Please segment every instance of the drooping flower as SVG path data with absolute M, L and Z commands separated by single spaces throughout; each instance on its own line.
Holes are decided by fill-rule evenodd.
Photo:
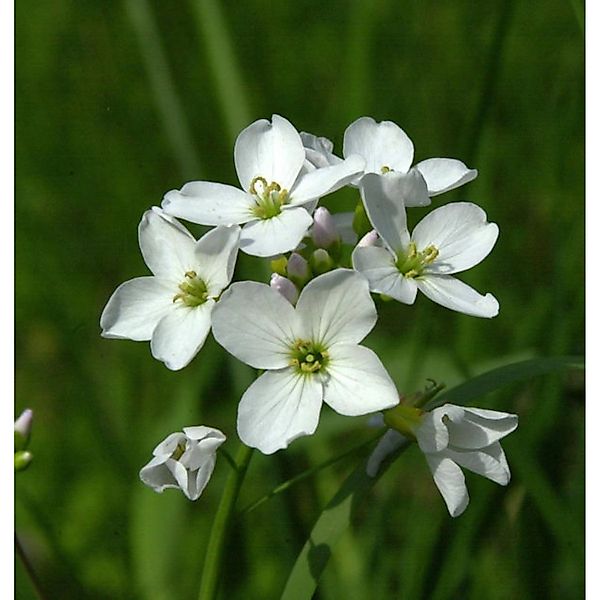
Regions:
M 358 273 L 345 269 L 337 269 L 313 279 L 302 291 L 295 308 L 278 293 L 268 286 L 254 282 L 235 282 L 223 296 L 213 314 L 213 335 L 221 345 L 240 360 L 257 369 L 267 370 L 244 393 L 238 409 L 238 433 L 243 443 L 269 454 L 286 447 L 296 438 L 315 433 L 323 401 L 340 414 L 352 416 L 374 412 L 399 403 L 396 388 L 376 354 L 359 343 L 375 325 L 377 313 L 369 293 L 367 281 Z
M 413 304 L 418 289 L 432 300 L 452 310 L 479 317 L 495 317 L 500 309 L 497 300 L 489 293 L 484 296 L 451 275 L 468 269 L 482 261 L 492 249 L 497 239 L 499 231 L 496 223 L 487 223 L 485 212 L 475 204 L 458 202 L 435 209 L 418 223 L 411 236 L 408 232 L 404 207 L 391 199 L 382 189 L 382 177 L 368 173 L 361 182 L 361 194 L 368 217 L 387 247 L 356 247 L 352 256 L 354 268 L 366 276 L 373 292 L 384 294 L 404 303 Z
M 211 327 L 211 314 L 216 301 L 233 276 L 239 241 L 239 226 L 220 226 L 210 231 L 197 241 L 177 220 L 165 214 L 161 209 L 155 207 L 143 215 L 138 231 L 140 248 L 145 261 L 153 276 L 140 277 L 128 281 L 119 286 L 108 301 L 100 320 L 103 337 L 141 341 L 150 341 L 152 355 L 174 371 L 185 367 L 202 347 Z
M 356 155 L 334 165 L 317 168 L 308 161 L 300 136 L 291 123 L 281 116 L 273 115 L 272 123 L 264 119 L 256 121 L 241 132 L 236 141 L 234 152 L 236 170 L 242 189 L 223 184 L 199 181 L 187 183 L 181 190 L 172 190 L 165 195 L 162 206 L 168 214 L 204 225 L 243 224 L 240 239 L 240 249 L 249 254 L 262 257 L 273 256 L 296 248 L 312 223 L 311 214 L 319 198 L 342 187 L 362 171 L 364 160 Z
M 413 408 L 420 416 L 409 423 L 404 419 L 399 428 L 404 434 L 415 438 L 426 459 L 436 484 L 446 503 L 450 515 L 456 517 L 463 513 L 470 501 L 461 467 L 483 476 L 501 485 L 507 485 L 510 480 L 510 470 L 500 440 L 515 430 L 519 424 L 517 415 L 485 409 L 469 408 L 447 404 L 424 413 Z M 406 436 L 391 428 L 385 434 L 369 459 L 367 471 L 370 476 L 375 476 L 382 461 L 407 440 Z M 394 425 L 394 410 L 385 416 L 387 424 Z
M 411 167 L 414 155 L 414 146 L 407 134 L 397 125 L 390 121 L 377 122 L 370 117 L 361 117 L 348 126 L 344 134 L 343 155 L 348 156 L 358 154 L 364 158 L 366 163 L 364 173 L 373 173 L 387 180 L 384 188 L 391 198 L 402 198 L 406 206 L 422 206 L 430 203 L 429 198 L 458 187 L 471 181 L 477 177 L 477 170 L 470 169 L 459 160 L 446 158 L 433 158 L 422 161 Z
M 160 494 L 167 488 L 180 488 L 189 500 L 197 500 L 202 493 L 211 477 L 215 465 L 217 448 L 226 440 L 226 436 L 218 429 L 205 426 L 184 427 L 182 432 L 172 433 L 154 449 L 152 459 L 140 471 L 139 475 L 142 482 Z

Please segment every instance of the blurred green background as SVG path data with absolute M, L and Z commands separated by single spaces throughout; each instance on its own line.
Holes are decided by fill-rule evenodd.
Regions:
M 231 152 L 236 134 L 253 120 L 281 113 L 301 129 L 332 138 L 339 152 L 345 127 L 362 114 L 397 122 L 414 139 L 417 160 L 437 156 L 457 157 L 480 171 L 474 183 L 434 199 L 433 207 L 456 199 L 476 202 L 500 225 L 501 236 L 491 257 L 463 277 L 482 292 L 491 291 L 501 302 L 501 315 L 490 321 L 452 313 L 420 296 L 414 306 L 382 304 L 380 322 L 366 343 L 377 350 L 402 392 L 420 389 L 428 376 L 450 386 L 491 367 L 530 357 L 583 353 L 583 121 L 584 117 L 583 8 L 580 0 L 516 1 L 286 1 L 247 0 L 32 2 L 16 2 L 16 409 L 34 408 L 33 464 L 16 482 L 16 526 L 49 598 L 166 600 L 196 596 L 208 532 L 229 466 L 220 459 L 212 483 L 196 504 L 172 490 L 158 496 L 140 484 L 137 473 L 158 441 L 183 426 L 202 423 L 222 428 L 235 451 L 235 405 L 250 375 L 211 340 L 188 368 L 174 374 L 150 357 L 148 344 L 100 339 L 98 319 L 106 300 L 120 282 L 146 273 L 135 235 L 142 212 L 188 180 L 203 179 L 237 184 Z M 419 451 L 411 448 L 376 486 L 364 510 L 337 548 L 316 595 L 321 599 L 574 599 L 583 597 L 584 410 L 582 374 L 562 373 L 507 387 L 475 404 L 520 414 L 520 427 L 504 444 L 514 476 L 508 489 L 467 474 L 471 504 L 462 518 L 450 519 Z M 350 459 L 259 508 L 233 527 L 222 598 L 277 598 L 318 513 L 356 463 Z M 241 498 L 244 505 L 284 480 L 372 435 L 362 419 L 343 418 L 325 407 L 317 434 L 294 442 L 288 451 L 254 458 Z M 326 203 L 351 210 L 357 193 L 342 190 Z M 237 278 L 266 277 L 244 255 Z M 32 598 L 25 575 L 17 569 L 17 598 Z M 428 210 L 414 209 L 409 216 L 416 221 Z

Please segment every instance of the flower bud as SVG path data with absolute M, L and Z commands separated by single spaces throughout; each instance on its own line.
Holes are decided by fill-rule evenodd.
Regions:
M 312 253 L 310 263 L 313 271 L 317 274 L 322 274 L 329 271 L 334 268 L 335 264 L 328 252 L 325 249 L 319 248 Z
M 30 464 L 33 458 L 32 452 L 27 451 L 19 451 L 14 454 L 14 471 L 20 471 L 25 470 Z
M 297 253 L 292 253 L 289 258 L 287 264 L 287 276 L 295 283 L 300 286 L 302 286 L 310 279 L 311 275 L 310 269 L 308 263 L 304 257 Z
M 24 450 L 27 446 L 30 438 L 33 415 L 32 409 L 25 409 L 17 419 L 14 424 L 14 435 L 15 451 Z
M 339 236 L 331 214 L 325 207 L 318 207 L 313 215 L 314 223 L 312 229 L 312 238 L 316 247 L 321 248 L 328 248 L 337 242 L 339 242 Z
M 378 236 L 377 231 L 373 229 L 362 237 L 358 242 L 357 247 L 367 247 L 376 245 L 378 240 Z
M 292 304 L 295 305 L 298 299 L 299 293 L 297 288 L 292 281 L 276 273 L 273 273 L 270 281 L 270 287 L 277 291 Z
M 281 275 L 285 275 L 286 273 L 287 259 L 282 255 L 270 261 L 272 262 L 270 263 L 271 269 L 274 273 L 277 273 Z

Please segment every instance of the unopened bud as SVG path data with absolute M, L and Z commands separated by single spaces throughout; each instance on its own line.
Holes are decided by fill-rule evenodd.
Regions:
M 378 240 L 378 236 L 377 231 L 373 229 L 362 237 L 358 243 L 356 247 L 368 247 L 376 245 Z
M 328 248 L 337 242 L 339 243 L 339 236 L 331 213 L 324 207 L 318 207 L 313 216 L 314 221 L 312 229 L 312 238 L 316 247 L 321 248 Z
M 32 452 L 27 451 L 19 451 L 14 454 L 14 471 L 21 471 L 27 468 L 31 462 L 33 458 Z
M 315 250 L 311 256 L 310 263 L 312 268 L 315 273 L 319 275 L 329 271 L 335 267 L 334 262 L 329 254 L 325 249 L 320 248 Z
M 30 409 L 25 409 L 17 419 L 14 424 L 14 437 L 15 451 L 23 450 L 26 448 L 30 438 L 33 415 L 33 411 Z
M 270 264 L 271 265 L 271 269 L 274 273 L 278 273 L 280 275 L 285 275 L 286 273 L 287 261 L 286 257 L 282 255 L 272 260 Z
M 273 273 L 270 281 L 270 286 L 277 291 L 292 304 L 294 305 L 298 299 L 299 294 L 298 290 L 292 281 L 276 273 Z
M 297 253 L 292 253 L 289 258 L 287 264 L 287 275 L 292 281 L 300 286 L 302 286 L 310 279 L 311 275 L 309 264 L 304 257 Z

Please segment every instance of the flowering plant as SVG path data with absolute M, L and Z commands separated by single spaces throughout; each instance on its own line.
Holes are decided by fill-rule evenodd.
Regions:
M 419 445 L 452 517 L 462 514 L 469 500 L 461 466 L 505 486 L 511 475 L 499 441 L 518 427 L 516 415 L 449 404 L 428 410 L 439 385 L 420 394 L 402 394 L 375 351 L 361 344 L 378 322 L 377 306 L 372 296 L 413 304 L 418 291 L 443 307 L 472 316 L 491 318 L 498 314 L 499 302 L 490 294 L 483 295 L 453 276 L 480 263 L 492 251 L 500 230 L 479 206 L 468 202 L 453 202 L 433 209 L 408 233 L 407 208 L 429 206 L 431 198 L 474 180 L 478 172 L 456 159 L 432 158 L 413 165 L 413 142 L 397 124 L 362 116 L 345 130 L 342 158 L 335 154 L 330 140 L 297 130 L 287 119 L 274 114 L 271 120 L 258 120 L 239 133 L 233 153 L 240 187 L 195 180 L 165 194 L 161 205 L 145 212 L 139 226 L 139 248 L 152 275 L 124 282 L 111 296 L 101 316 L 102 336 L 150 342 L 152 355 L 174 371 L 186 367 L 200 351 L 210 331 L 225 351 L 258 371 L 257 378 L 241 396 L 237 413 L 237 432 L 242 444 L 235 460 L 223 448 L 225 433 L 203 424 L 170 435 L 155 448 L 152 460 L 140 470 L 141 481 L 157 492 L 177 487 L 191 500 L 198 500 L 213 473 L 217 452 L 222 452 L 234 468 L 215 520 L 207 554 L 201 597 L 214 598 L 224 538 L 253 448 L 269 455 L 316 431 L 323 403 L 342 415 L 353 417 L 382 412 L 387 428 L 365 466 L 369 478 L 377 477 L 382 463 L 412 440 Z M 271 274 L 262 281 L 234 281 L 237 255 L 239 251 L 267 261 Z M 319 203 L 322 198 L 345 186 L 358 189 L 358 203 L 335 215 Z M 213 228 L 197 240 L 178 219 Z

